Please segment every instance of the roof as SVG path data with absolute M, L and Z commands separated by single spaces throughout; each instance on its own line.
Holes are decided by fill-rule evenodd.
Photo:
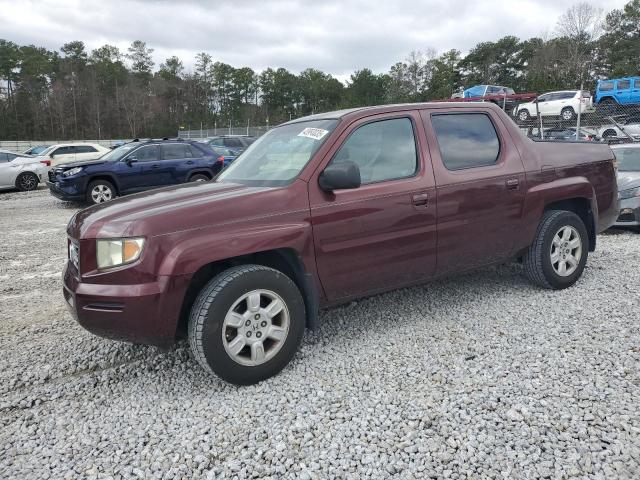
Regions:
M 371 115 L 396 111 L 419 110 L 430 108 L 437 108 L 476 109 L 480 106 L 487 108 L 500 108 L 489 102 L 467 102 L 445 101 L 434 101 L 432 102 L 410 103 L 395 104 L 361 107 L 332 111 L 298 118 L 285 123 L 283 125 L 309 121 L 320 120 L 342 119 L 346 117 L 353 117 L 364 116 L 364 114 Z

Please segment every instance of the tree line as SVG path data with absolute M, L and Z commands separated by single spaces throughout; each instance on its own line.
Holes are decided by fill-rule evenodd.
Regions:
M 413 51 L 402 61 L 396 63 L 385 73 L 375 73 L 366 68 L 353 72 L 346 85 L 327 73 L 311 68 L 296 74 L 284 68 L 269 68 L 259 73 L 248 67 L 237 68 L 215 60 L 206 52 L 196 54 L 194 71 L 186 71 L 182 60 L 174 55 L 156 67 L 152 58 L 153 49 L 138 39 L 124 52 L 109 44 L 88 52 L 82 40 L 65 43 L 58 52 L 31 45 L 19 45 L 0 38 L 0 139 L 95 139 L 174 136 L 179 128 L 217 127 L 274 124 L 305 115 L 342 108 L 390 103 L 423 101 L 448 98 L 457 90 L 477 84 L 507 85 L 518 91 L 545 91 L 583 87 L 593 90 L 597 79 L 640 74 L 640 0 L 632 0 L 622 8 L 605 13 L 588 3 L 577 3 L 559 18 L 553 36 L 523 40 L 513 36 L 479 43 L 465 55 L 454 49 L 439 54 L 431 47 Z

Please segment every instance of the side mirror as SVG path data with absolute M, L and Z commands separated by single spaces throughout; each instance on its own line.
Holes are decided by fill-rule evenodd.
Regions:
M 52 159 L 53 159 L 55 155 L 56 154 L 52 153 L 48 156 Z
M 138 162 L 139 161 L 137 157 L 135 156 L 131 156 L 127 158 L 126 157 L 125 162 L 130 166 L 134 163 Z
M 326 192 L 331 192 L 335 190 L 346 189 L 353 189 L 361 187 L 361 180 L 360 171 L 358 165 L 351 161 L 344 161 L 340 163 L 329 165 L 319 176 L 319 187 Z

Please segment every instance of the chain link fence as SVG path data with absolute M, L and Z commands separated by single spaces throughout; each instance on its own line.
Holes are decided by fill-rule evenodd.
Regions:
M 249 127 L 246 126 L 242 127 L 227 127 L 205 128 L 194 130 L 182 130 L 178 131 L 178 137 L 186 139 L 199 139 L 225 135 L 246 135 L 254 137 L 258 137 L 265 133 L 273 127 L 269 126 L 259 126 Z
M 593 104 L 590 97 L 585 97 L 579 102 L 577 98 L 564 101 L 560 99 L 543 102 L 522 102 L 517 104 L 510 113 L 511 117 L 528 137 L 538 140 L 573 141 L 600 141 L 610 143 L 621 143 L 640 142 L 640 105 L 598 104 Z

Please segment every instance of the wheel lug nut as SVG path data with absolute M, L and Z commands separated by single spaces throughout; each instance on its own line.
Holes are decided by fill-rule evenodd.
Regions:
M 261 338 L 262 334 L 259 330 L 256 334 L 257 339 L 258 338 Z
M 252 333 L 253 332 L 249 331 L 245 333 L 247 334 L 246 335 L 247 337 L 251 337 Z
M 266 321 L 262 321 L 260 325 L 262 326 L 260 327 L 265 327 L 267 326 L 267 322 Z
M 251 325 L 251 321 L 249 320 L 248 319 L 245 323 L 245 327 L 246 325 L 247 327 Z

